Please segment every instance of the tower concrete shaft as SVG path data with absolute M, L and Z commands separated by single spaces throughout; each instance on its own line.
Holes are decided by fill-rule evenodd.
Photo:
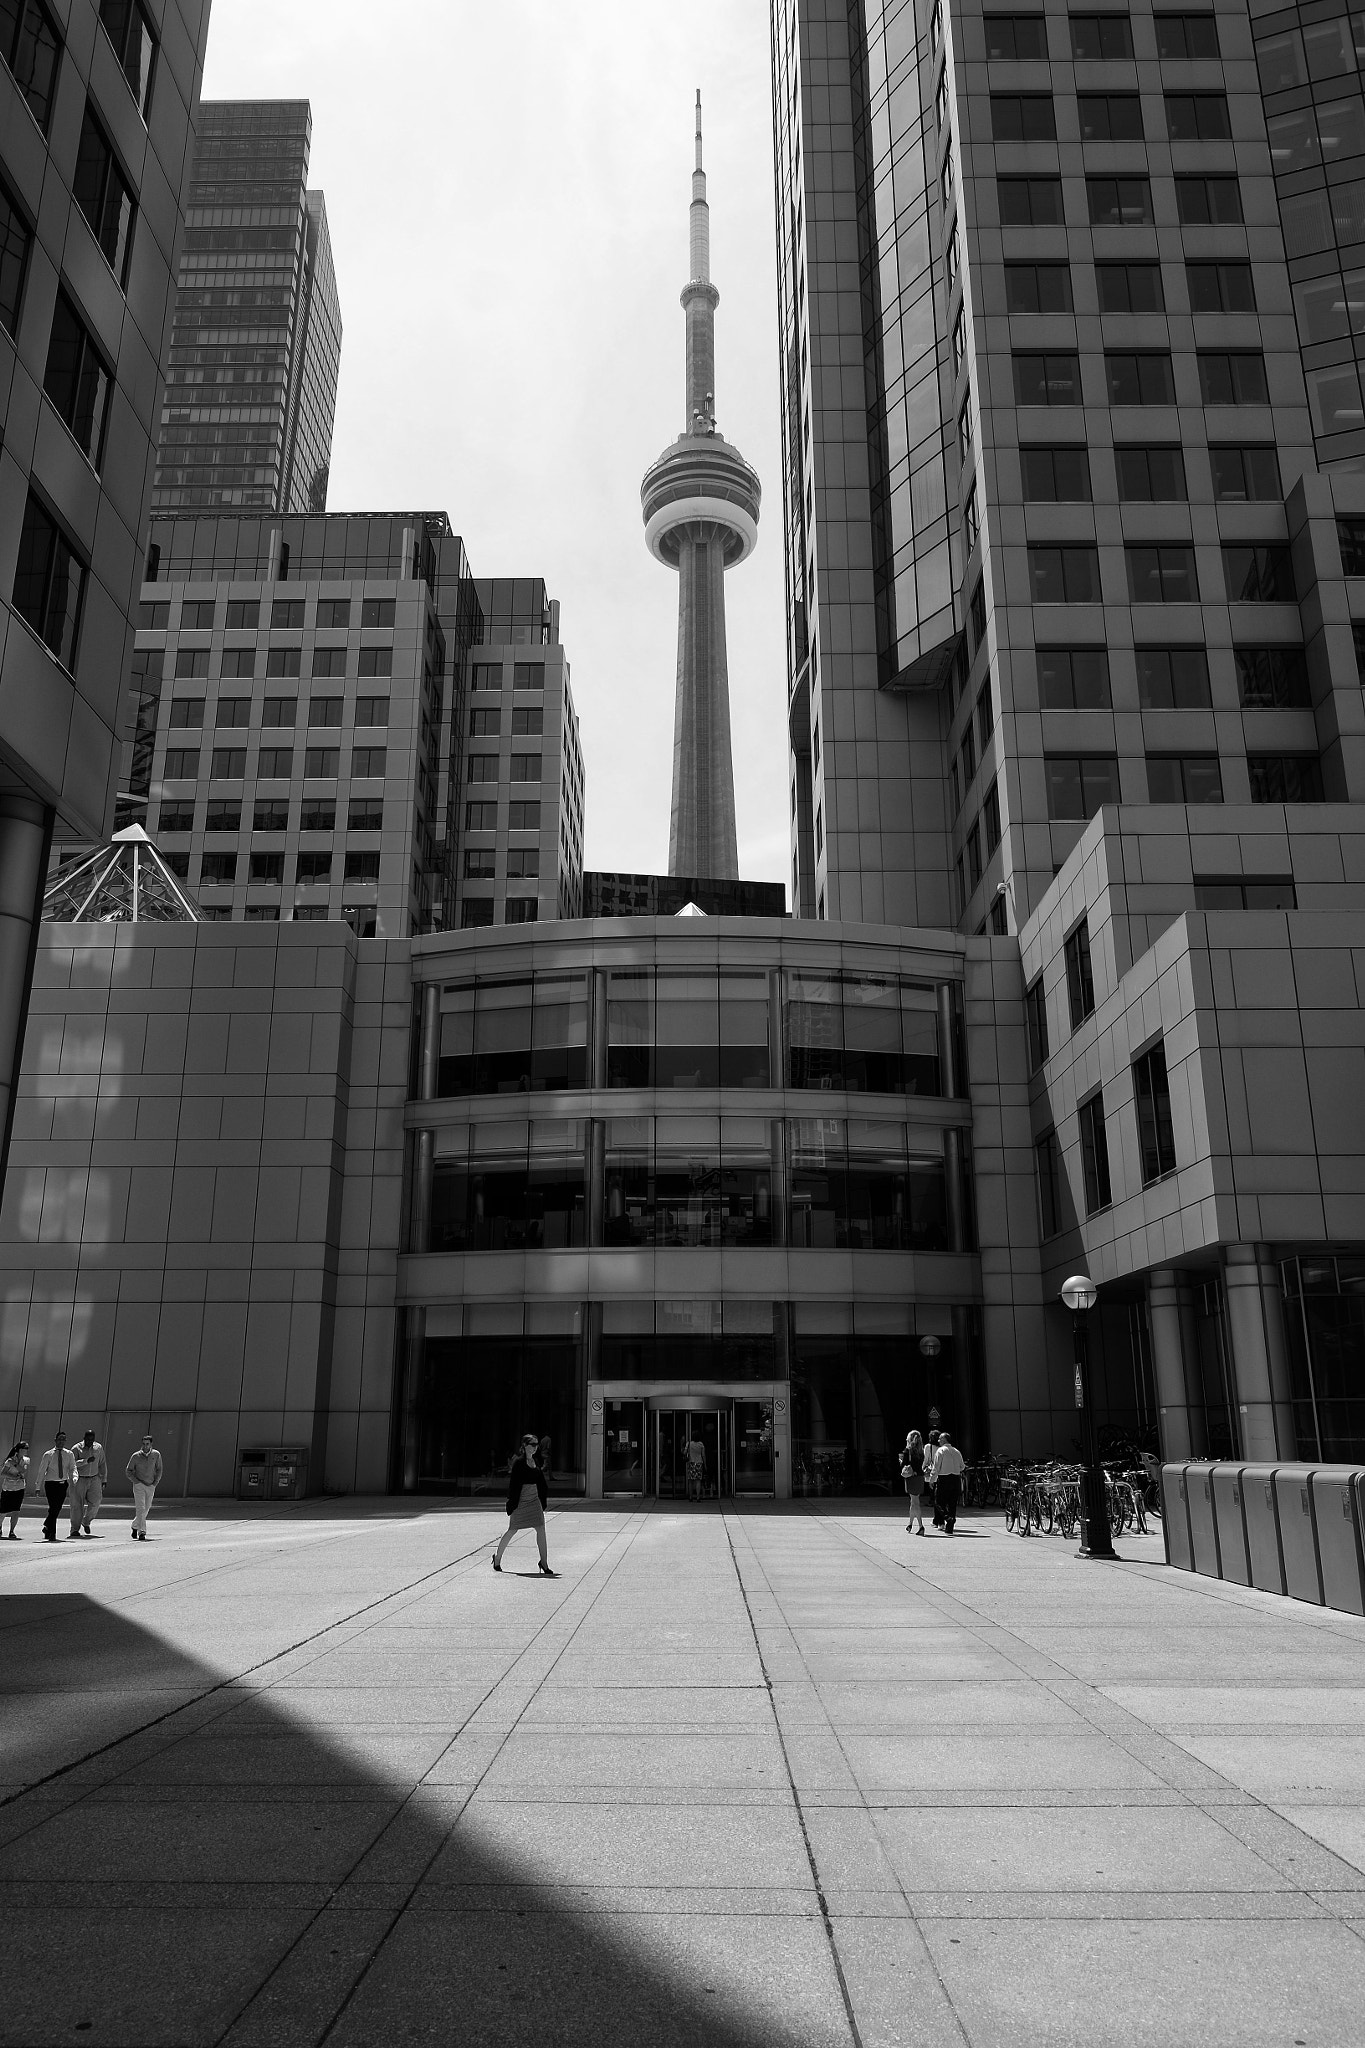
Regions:
M 757 475 L 716 429 L 714 405 L 714 319 L 720 296 L 710 279 L 709 213 L 703 164 L 700 96 L 697 92 L 694 170 L 689 221 L 690 275 L 680 297 L 686 320 L 685 427 L 675 443 L 647 470 L 641 492 L 647 544 L 655 557 L 679 571 L 679 613 L 669 874 L 736 880 L 738 867 L 726 645 L 724 571 L 745 557 L 756 544 L 760 491 Z

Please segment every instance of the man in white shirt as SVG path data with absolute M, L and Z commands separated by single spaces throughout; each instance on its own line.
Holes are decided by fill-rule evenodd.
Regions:
M 39 1483 L 45 1492 L 48 1504 L 48 1511 L 43 1527 L 44 1541 L 57 1542 L 57 1518 L 66 1499 L 68 1487 L 77 1475 L 74 1455 L 66 1447 L 65 1433 L 60 1430 L 55 1435 L 53 1447 L 44 1454 L 39 1471 Z
M 935 1464 L 936 1503 L 942 1514 L 945 1532 L 951 1536 L 954 1529 L 964 1467 L 963 1456 L 945 1431 L 941 1433 Z
M 160 1452 L 154 1448 L 151 1434 L 145 1434 L 142 1440 L 141 1449 L 133 1453 L 128 1462 L 126 1473 L 131 1482 L 135 1504 L 135 1517 L 131 1533 L 135 1540 L 146 1540 L 147 1516 L 163 1471 L 163 1462 Z
M 70 1535 L 91 1538 L 92 1524 L 98 1513 L 108 1473 L 104 1448 L 96 1439 L 92 1429 L 87 1428 L 74 1453 L 76 1477 L 71 1492 L 70 1515 Z

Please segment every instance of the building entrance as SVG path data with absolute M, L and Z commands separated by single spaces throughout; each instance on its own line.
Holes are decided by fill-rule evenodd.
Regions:
M 701 1394 L 663 1389 L 640 1398 L 604 1399 L 602 1489 L 604 1496 L 639 1495 L 675 1501 L 708 1501 L 743 1496 L 773 1496 L 775 1489 L 774 1399 L 732 1398 L 720 1392 Z
M 647 1489 L 661 1499 L 711 1500 L 728 1497 L 733 1490 L 731 1480 L 731 1415 L 728 1406 L 722 1410 L 703 1411 L 654 1409 L 648 1417 L 652 1427 L 652 1482 Z

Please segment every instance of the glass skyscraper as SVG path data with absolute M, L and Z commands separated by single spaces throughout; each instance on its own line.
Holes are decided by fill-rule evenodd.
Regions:
M 192 174 L 152 502 L 157 514 L 229 510 L 304 513 L 325 511 L 342 333 L 341 315 L 323 195 L 307 188 L 312 119 L 308 102 L 203 102 Z

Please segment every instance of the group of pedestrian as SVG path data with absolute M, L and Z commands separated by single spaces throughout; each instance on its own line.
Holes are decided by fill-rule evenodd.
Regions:
M 43 1454 L 34 1477 L 34 1489 L 46 1498 L 47 1510 L 42 1530 L 44 1541 L 56 1543 L 58 1520 L 69 1499 L 69 1537 L 91 1539 L 108 1479 L 107 1454 L 89 1427 L 73 1448 L 68 1446 L 65 1431 L 57 1431 L 51 1448 Z M 0 1469 L 0 1531 L 8 1541 L 18 1540 L 17 1522 L 29 1488 L 31 1462 L 29 1441 L 21 1439 L 13 1444 Z M 126 1474 L 132 1485 L 135 1513 L 130 1535 L 136 1540 L 146 1541 L 148 1514 L 163 1471 L 163 1459 L 148 1433 L 127 1462 Z M 8 1518 L 9 1530 L 3 1533 L 4 1519 Z
M 927 1439 L 917 1430 L 911 1430 L 907 1436 L 900 1464 L 909 1506 L 908 1531 L 920 1536 L 925 1535 L 924 1502 L 927 1495 L 932 1506 L 933 1526 L 953 1535 L 960 1498 L 964 1462 L 961 1452 L 952 1442 L 948 1431 L 932 1430 Z

